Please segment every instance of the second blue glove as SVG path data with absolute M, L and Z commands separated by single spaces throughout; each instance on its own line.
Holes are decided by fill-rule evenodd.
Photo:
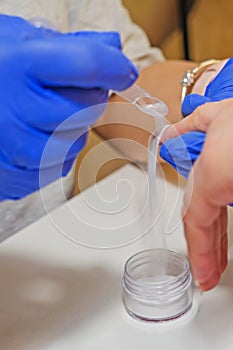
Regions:
M 206 133 L 194 131 L 196 132 L 191 132 L 165 142 L 161 147 L 160 152 L 160 156 L 171 165 L 182 175 L 186 178 L 188 177 L 191 167 L 201 152 L 205 141 Z M 208 102 L 220 101 L 221 100 L 233 97 L 233 58 L 230 58 L 221 71 L 207 87 L 204 96 L 196 94 L 191 94 L 186 97 L 182 105 L 182 112 L 184 116 L 191 114 L 196 108 Z

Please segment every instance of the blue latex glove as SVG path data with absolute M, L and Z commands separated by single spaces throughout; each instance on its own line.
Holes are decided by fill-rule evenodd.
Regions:
M 160 153 L 161 157 L 169 163 L 182 175 L 186 178 L 188 177 L 192 165 L 199 155 L 203 147 L 206 137 L 205 133 L 194 131 L 185 134 L 181 136 L 167 141 L 161 147 Z M 233 97 L 233 58 L 230 58 L 221 71 L 207 87 L 204 96 L 196 94 L 191 94 L 186 97 L 182 105 L 182 112 L 184 116 L 191 114 L 197 107 L 208 102 L 220 101 L 221 100 Z
M 52 182 L 69 171 L 77 155 L 85 144 L 88 127 L 101 115 L 104 109 L 104 105 L 98 105 L 107 101 L 109 89 L 122 90 L 130 86 L 135 80 L 138 74 L 136 69 L 130 61 L 120 52 L 120 39 L 118 33 L 104 33 L 84 32 L 63 34 L 41 28 L 36 28 L 22 18 L 0 15 L 0 103 L 1 107 L 0 124 L 0 200 L 21 198 Z M 46 151 L 41 164 L 42 154 L 48 141 L 49 147 L 46 146 Z

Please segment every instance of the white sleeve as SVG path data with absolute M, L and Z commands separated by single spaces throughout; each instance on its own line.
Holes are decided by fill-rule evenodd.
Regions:
M 43 20 L 44 19 L 51 23 L 56 29 L 65 32 L 69 30 L 69 24 L 68 13 L 67 0 L 21 0 L 8 0 L 6 1 L 0 0 L 0 14 L 7 14 L 22 17 L 26 19 L 32 19 L 36 17 Z
M 137 25 L 133 23 L 127 10 L 123 6 L 120 1 L 114 0 L 69 0 L 69 14 L 70 28 L 72 31 L 83 30 L 98 30 L 96 31 L 117 30 L 120 32 L 123 46 L 123 51 L 137 66 L 139 70 L 146 67 L 155 62 L 159 62 L 165 59 L 160 49 L 155 47 L 151 47 L 150 43 L 144 31 Z

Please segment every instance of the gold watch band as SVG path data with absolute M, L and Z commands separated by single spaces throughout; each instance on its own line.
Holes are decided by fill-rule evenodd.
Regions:
M 200 64 L 191 70 L 186 71 L 180 82 L 181 82 L 182 87 L 181 94 L 181 103 L 182 103 L 187 94 L 190 87 L 194 84 L 196 80 L 201 74 L 203 70 L 204 69 L 205 69 L 209 66 L 218 62 L 220 61 L 215 59 L 210 59 L 200 63 Z

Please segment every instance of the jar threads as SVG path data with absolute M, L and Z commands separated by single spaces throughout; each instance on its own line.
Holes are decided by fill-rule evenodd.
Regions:
M 127 260 L 124 271 L 123 280 L 123 300 L 126 310 L 132 317 L 149 322 L 161 322 L 176 319 L 191 309 L 193 300 L 193 291 L 192 276 L 189 262 L 186 257 L 178 253 L 165 249 L 149 249 L 137 253 Z

